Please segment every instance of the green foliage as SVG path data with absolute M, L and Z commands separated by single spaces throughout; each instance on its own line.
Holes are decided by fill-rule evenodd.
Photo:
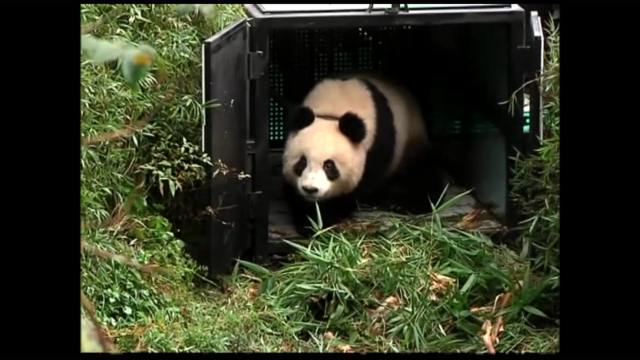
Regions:
M 155 324 L 179 323 L 188 328 L 183 312 L 184 295 L 194 290 L 193 280 L 202 276 L 203 270 L 185 256 L 182 243 L 176 239 L 167 220 L 158 214 L 158 210 L 147 202 L 148 190 L 156 188 L 168 199 L 178 191 L 203 179 L 205 165 L 211 161 L 200 150 L 203 111 L 201 88 L 201 42 L 244 14 L 238 5 L 211 5 L 218 11 L 206 13 L 211 16 L 181 16 L 174 5 L 158 4 L 83 4 L 81 8 L 82 34 L 81 73 L 81 134 L 83 141 L 81 153 L 81 216 L 83 220 L 82 238 L 98 250 L 114 256 L 109 260 L 84 250 L 81 259 L 82 291 L 95 306 L 97 320 L 125 338 L 128 329 Z M 170 271 L 166 274 L 147 274 L 134 267 L 115 260 L 119 256 L 143 265 L 156 264 Z M 125 343 L 118 344 L 121 350 L 133 350 L 138 345 Z M 173 351 L 171 344 L 159 347 L 159 351 Z M 137 188 L 141 196 L 132 196 Z
M 83 139 L 104 138 L 109 140 L 83 145 L 81 157 L 82 178 L 82 216 L 85 221 L 102 221 L 107 218 L 117 204 L 122 203 L 134 186 L 134 177 L 138 172 L 147 175 L 147 186 L 158 186 L 165 193 L 171 193 L 202 179 L 204 165 L 209 161 L 200 149 L 203 108 L 201 101 L 201 42 L 241 14 L 241 10 L 231 5 L 216 5 L 222 15 L 213 19 L 182 17 L 176 13 L 175 6 L 147 4 L 133 5 L 82 5 L 81 14 L 84 28 L 92 29 L 88 42 L 104 44 L 93 48 L 92 55 L 103 62 L 139 49 L 138 43 L 152 44 L 157 54 L 156 58 L 163 58 L 168 78 L 161 82 L 149 72 L 140 81 L 141 92 L 131 92 L 116 74 L 117 69 L 89 60 L 86 51 L 81 56 L 81 132 Z M 111 51 L 96 51 L 110 46 L 105 44 L 121 44 L 119 48 L 111 46 Z M 157 72 L 157 63 L 151 66 L 151 72 Z
M 545 59 L 544 71 L 540 78 L 540 87 L 544 103 L 544 132 L 540 148 L 531 156 L 527 157 L 519 156 L 516 160 L 514 183 L 514 196 L 522 207 L 523 213 L 527 219 L 523 227 L 526 233 L 523 239 L 523 257 L 533 256 L 537 267 L 547 270 L 559 271 L 560 211 L 560 33 L 552 21 L 548 26 L 547 36 L 548 50 Z
M 95 257 L 88 254 L 83 254 L 81 275 L 84 293 L 92 302 L 101 304 L 97 316 L 100 323 L 113 327 L 131 326 L 140 322 L 145 323 L 159 315 L 166 321 L 180 315 L 180 306 L 171 296 L 171 283 L 181 283 L 190 284 L 198 271 L 198 267 L 193 261 L 186 258 L 182 252 L 183 243 L 175 240 L 167 220 L 158 216 L 139 218 L 129 231 L 104 230 L 87 232 L 84 236 L 86 240 L 104 250 L 127 257 L 141 264 L 154 263 L 171 270 L 168 275 L 147 275 L 132 267 L 118 262 Z M 150 287 L 153 282 L 156 286 Z
M 374 237 L 366 236 L 357 237 L 333 231 L 318 232 L 308 246 L 288 243 L 298 250 L 299 259 L 274 272 L 243 260 L 239 263 L 261 279 L 259 303 L 275 314 L 270 325 L 290 334 L 323 338 L 323 334 L 331 333 L 354 348 L 377 351 L 383 342 L 389 351 L 433 352 L 481 352 L 486 350 L 478 334 L 486 320 L 494 320 L 501 315 L 508 326 L 497 345 L 497 351 L 525 351 L 531 343 L 523 338 L 535 330 L 529 322 L 548 317 L 538 306 L 541 294 L 551 287 L 549 278 L 532 276 L 529 262 L 505 246 L 496 246 L 487 236 L 455 230 L 440 220 L 437 211 L 433 218 L 412 221 L 394 220 L 391 228 Z M 499 295 L 509 293 L 511 297 L 508 306 L 492 315 L 471 310 L 493 305 Z M 542 351 L 554 351 L 558 339 L 545 344 Z M 543 333 L 553 339 L 557 331 L 551 329 Z M 455 199 L 441 206 L 450 206 Z

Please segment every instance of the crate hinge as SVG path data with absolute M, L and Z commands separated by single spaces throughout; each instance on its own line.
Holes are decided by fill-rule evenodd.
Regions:
M 254 80 L 258 79 L 263 75 L 267 65 L 268 61 L 266 54 L 262 51 L 257 51 L 253 52 L 248 52 L 248 72 L 250 80 Z

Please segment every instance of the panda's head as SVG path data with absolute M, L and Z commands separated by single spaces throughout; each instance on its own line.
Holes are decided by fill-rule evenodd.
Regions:
M 364 170 L 366 158 L 366 151 L 362 144 L 366 134 L 366 125 L 357 115 L 350 113 L 344 114 L 338 119 L 327 116 L 317 115 L 308 107 L 300 107 L 293 112 L 289 126 L 289 134 L 283 156 L 283 174 L 286 181 L 297 189 L 298 193 L 308 201 L 321 201 L 352 192 L 356 188 L 362 177 Z

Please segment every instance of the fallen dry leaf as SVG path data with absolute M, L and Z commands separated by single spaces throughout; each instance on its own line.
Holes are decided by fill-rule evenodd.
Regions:
M 432 281 L 429 287 L 430 292 L 429 299 L 433 301 L 438 301 L 439 297 L 445 294 L 451 285 L 455 283 L 455 279 L 431 271 L 429 274 Z
M 499 343 L 499 334 L 503 332 L 504 330 L 504 323 L 503 318 L 501 315 L 496 322 L 496 323 L 492 330 L 491 336 L 496 345 L 497 344 Z
M 391 297 L 386 298 L 384 302 L 384 306 L 385 305 L 392 308 L 397 308 L 400 303 L 400 300 L 397 298 L 393 296 L 389 296 Z
M 365 308 L 365 310 L 368 314 L 373 319 L 369 329 L 369 332 L 374 335 L 379 335 L 383 333 L 383 319 L 388 315 L 391 310 L 395 310 L 402 304 L 402 300 L 398 297 L 394 296 L 390 296 L 385 298 L 385 300 L 381 302 L 381 304 L 375 308 Z M 377 290 L 373 295 L 379 302 L 383 295 L 383 294 Z
M 248 291 L 248 294 L 250 298 L 255 298 L 258 294 L 258 285 L 256 284 L 252 284 Z
M 471 211 L 471 212 L 464 216 L 462 220 L 458 222 L 455 226 L 462 229 L 467 230 L 471 230 L 478 226 L 474 223 L 480 216 L 485 211 L 482 209 L 475 209 Z
M 371 315 L 379 314 L 384 312 L 388 312 L 389 309 L 396 310 L 402 302 L 398 297 L 394 296 L 390 296 L 384 299 L 381 304 L 374 309 L 370 308 L 364 309 Z M 382 297 L 382 294 L 378 291 L 373 293 L 374 298 L 379 301 Z
M 444 275 L 438 274 L 434 272 L 430 272 L 429 274 L 434 283 L 432 286 L 443 287 L 445 287 L 454 283 L 455 279 L 452 278 Z
M 499 336 L 504 330 L 504 321 L 503 316 L 499 316 L 497 319 L 495 324 L 492 324 L 490 320 L 486 320 L 482 328 L 483 332 L 482 337 L 484 343 L 488 351 L 492 354 L 496 354 L 495 345 L 499 343 Z M 492 310 L 494 314 L 504 308 L 508 303 L 512 296 L 512 293 L 506 293 L 496 296 Z M 471 310 L 478 309 L 486 309 L 487 307 L 475 308 Z
M 382 323 L 378 321 L 377 321 L 373 323 L 370 329 L 370 333 L 373 335 L 381 335 L 383 331 L 382 328 Z
M 344 345 L 339 345 L 338 344 L 337 349 L 345 353 L 352 353 L 354 352 L 351 347 L 347 344 L 342 344 Z
M 371 309 L 366 310 L 372 315 L 375 316 L 377 315 L 381 317 L 386 317 L 388 310 L 385 306 L 381 305 L 375 309 L 371 310 Z
M 504 331 L 504 327 L 503 318 L 499 317 L 494 326 L 490 320 L 486 320 L 482 328 L 483 333 L 482 338 L 486 348 L 492 354 L 496 354 L 495 345 L 499 343 L 499 334 Z
M 498 295 L 494 301 L 493 311 L 491 312 L 495 313 L 499 311 L 505 307 L 511 298 L 512 294 L 510 293 L 506 293 Z
M 373 314 L 386 316 L 387 315 L 390 309 L 393 310 L 397 309 L 401 302 L 400 301 L 397 297 L 391 296 L 385 299 L 374 311 L 373 309 Z M 371 309 L 367 309 L 368 312 Z
M 360 233 L 372 233 L 380 230 L 378 224 L 369 221 L 355 220 L 347 221 L 341 223 L 336 226 L 337 229 L 344 231 Z
M 495 338 L 494 340 L 492 337 L 492 329 L 493 327 L 490 320 L 486 320 L 483 325 L 482 328 L 483 333 L 482 338 L 486 348 L 491 354 L 495 354 L 496 353 L 494 343 Z
M 462 230 L 471 231 L 478 231 L 488 233 L 499 231 L 504 228 L 490 213 L 484 209 L 474 209 L 468 214 L 464 216 L 465 217 L 454 226 Z
M 490 312 L 494 309 L 490 306 L 485 306 L 481 307 L 472 307 L 470 311 L 473 313 L 480 312 Z

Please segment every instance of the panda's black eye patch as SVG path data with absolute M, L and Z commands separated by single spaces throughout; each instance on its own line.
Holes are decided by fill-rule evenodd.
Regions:
M 307 165 L 307 160 L 305 156 L 303 156 L 294 164 L 293 169 L 293 171 L 298 177 L 302 175 L 302 173 L 306 167 Z
M 340 177 L 340 173 L 334 161 L 332 160 L 326 160 L 323 164 L 323 169 L 329 180 L 332 181 L 336 180 Z

